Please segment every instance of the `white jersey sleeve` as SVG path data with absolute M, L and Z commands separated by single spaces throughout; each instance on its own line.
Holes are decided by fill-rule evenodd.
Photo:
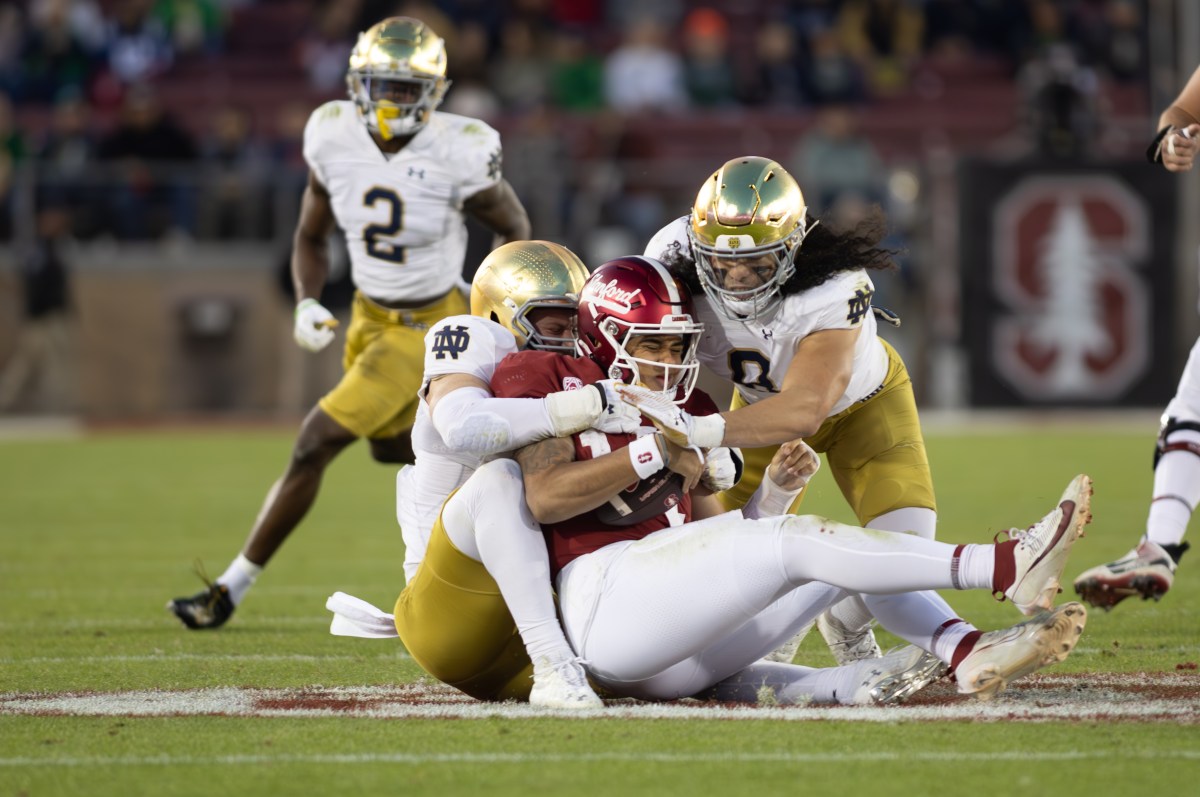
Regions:
M 501 151 L 499 133 L 482 121 L 435 111 L 427 125 L 397 153 L 383 153 L 364 126 L 354 105 L 348 101 L 332 101 L 314 111 L 305 129 L 304 156 L 313 174 L 329 194 L 333 213 L 346 239 L 354 284 L 367 296 L 383 301 L 418 301 L 438 298 L 459 284 L 468 240 L 462 205 L 467 198 L 501 181 Z
M 821 285 L 807 291 L 803 313 L 808 316 L 813 331 L 828 329 L 848 329 L 859 328 L 865 324 L 873 326 L 875 320 L 870 308 L 874 287 L 870 279 L 861 271 L 840 273 Z
M 515 337 L 509 330 L 492 321 L 471 315 L 450 316 L 437 323 L 425 335 L 424 374 L 422 392 L 434 377 L 449 374 L 468 374 L 489 383 L 498 362 L 518 349 Z

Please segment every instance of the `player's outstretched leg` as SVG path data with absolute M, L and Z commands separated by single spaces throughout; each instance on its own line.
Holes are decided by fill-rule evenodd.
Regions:
M 987 701 L 1006 688 L 1013 680 L 1064 660 L 1075 646 L 1086 624 L 1087 612 L 1083 604 L 1071 602 L 1045 612 L 1009 628 L 982 633 L 962 659 L 954 663 L 954 672 L 960 693 L 973 695 Z

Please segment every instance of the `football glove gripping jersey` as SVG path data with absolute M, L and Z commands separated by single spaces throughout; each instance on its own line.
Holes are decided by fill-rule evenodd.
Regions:
M 622 401 L 618 394 L 613 380 L 603 380 L 578 390 L 563 391 L 547 395 L 545 399 L 555 436 L 563 437 L 591 428 L 608 433 L 635 433 L 641 425 L 641 415 L 636 408 Z
M 619 390 L 621 397 L 653 422 L 660 432 L 676 445 L 682 447 L 694 446 L 703 449 L 712 449 L 721 446 L 725 429 L 725 419 L 720 415 L 695 416 L 683 410 L 662 393 L 635 385 L 620 385 Z
M 330 312 L 315 299 L 309 298 L 301 301 L 295 309 L 295 319 L 294 336 L 297 343 L 302 347 L 313 352 L 321 351 L 333 341 L 335 335 L 333 330 L 338 326 L 338 322 Z

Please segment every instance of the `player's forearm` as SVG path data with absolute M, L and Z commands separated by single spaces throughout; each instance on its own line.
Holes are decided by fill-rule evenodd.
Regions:
M 322 290 L 326 282 L 329 270 L 328 255 L 324 239 L 318 244 L 310 238 L 306 237 L 298 230 L 293 242 L 293 253 L 291 263 L 292 278 L 297 302 L 307 298 L 319 299 Z
M 482 457 L 510 451 L 555 435 L 545 399 L 531 398 L 494 398 L 486 389 L 475 386 L 463 386 L 439 398 L 432 406 L 431 417 L 435 427 L 446 444 L 456 451 L 467 452 Z
M 574 461 L 535 473 L 525 473 L 526 495 L 530 510 L 539 523 L 551 523 L 563 521 L 597 508 L 607 502 L 625 488 L 639 480 L 626 449 L 621 449 L 594 459 Z
M 784 392 L 739 409 L 722 413 L 726 426 L 721 445 L 745 448 L 778 445 L 793 439 L 809 437 L 816 433 L 828 414 L 829 402 L 814 395 L 794 395 Z
M 1172 105 L 1160 115 L 1158 127 L 1159 130 L 1169 126 L 1178 129 L 1183 129 L 1190 125 L 1200 122 L 1200 108 L 1195 115 L 1189 112 L 1180 106 Z

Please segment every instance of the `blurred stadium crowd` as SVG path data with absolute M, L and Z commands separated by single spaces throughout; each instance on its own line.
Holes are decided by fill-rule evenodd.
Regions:
M 529 212 L 534 237 L 561 242 L 593 264 L 642 249 L 655 230 L 690 207 L 698 181 L 730 157 L 772 156 L 800 178 L 810 210 L 847 223 L 878 201 L 887 213 L 899 270 L 878 278 L 876 300 L 910 320 L 892 338 L 931 395 L 958 396 L 962 391 L 958 356 L 932 358 L 939 341 L 958 352 L 960 264 L 958 213 L 963 159 L 1109 164 L 1140 159 L 1152 126 L 1151 109 L 1175 90 L 1176 30 L 1185 0 L 347 0 L 0 0 L 0 317 L 0 361 L 0 407 L 53 408 L 50 399 L 16 399 L 29 369 L 13 367 L 11 333 L 86 305 L 80 339 L 95 347 L 119 326 L 128 339 L 178 337 L 167 362 L 190 363 L 191 390 L 143 356 L 146 373 L 116 381 L 108 361 L 92 351 L 77 401 L 66 388 L 60 405 L 134 414 L 176 405 L 265 406 L 270 383 L 319 385 L 337 376 L 335 356 L 318 371 L 296 363 L 296 379 L 266 375 L 220 399 L 197 400 L 201 387 L 242 384 L 275 356 L 248 347 L 250 322 L 274 326 L 234 277 L 268 279 L 282 312 L 290 312 L 289 252 L 307 170 L 301 151 L 304 126 L 311 112 L 326 100 L 344 98 L 347 58 L 358 33 L 387 15 L 417 16 L 447 40 L 451 86 L 441 110 L 485 119 L 503 135 L 504 173 Z M 130 318 L 120 313 L 131 289 L 113 273 L 159 274 L 158 297 Z M 351 292 L 344 246 L 335 235 L 327 304 L 345 308 Z M 464 269 L 468 278 L 490 247 L 487 232 L 474 227 Z M 196 364 L 206 358 L 230 373 L 219 379 Z M 212 267 L 233 269 L 215 284 Z M 152 383 L 145 398 L 125 394 Z
M 289 234 L 304 173 L 300 145 L 306 115 L 324 99 L 343 97 L 346 60 L 356 34 L 384 16 L 401 13 L 424 19 L 448 41 L 451 89 L 443 110 L 484 118 L 505 133 L 506 172 L 531 212 L 536 234 L 580 247 L 583 232 L 610 225 L 641 239 L 684 206 L 696 178 L 724 157 L 770 149 L 803 177 L 813 206 L 828 209 L 843 195 L 873 201 L 888 198 L 884 163 L 915 156 L 922 119 L 912 119 L 909 137 L 858 125 L 863 113 L 919 116 L 933 107 L 950 108 L 991 133 L 1005 132 L 1019 115 L 1030 145 L 1068 157 L 1105 145 L 1098 129 L 1107 104 L 1143 109 L 1148 60 L 1144 2 L 1136 0 L 721 0 L 439 0 L 3 0 L 0 4 L 0 237 L 33 227 L 34 205 L 66 208 L 75 237 L 241 239 L 269 240 Z M 730 138 L 729 125 L 780 131 Z M 697 164 L 685 174 L 664 176 L 682 156 Z M 27 202 L 19 201 L 23 165 Z

